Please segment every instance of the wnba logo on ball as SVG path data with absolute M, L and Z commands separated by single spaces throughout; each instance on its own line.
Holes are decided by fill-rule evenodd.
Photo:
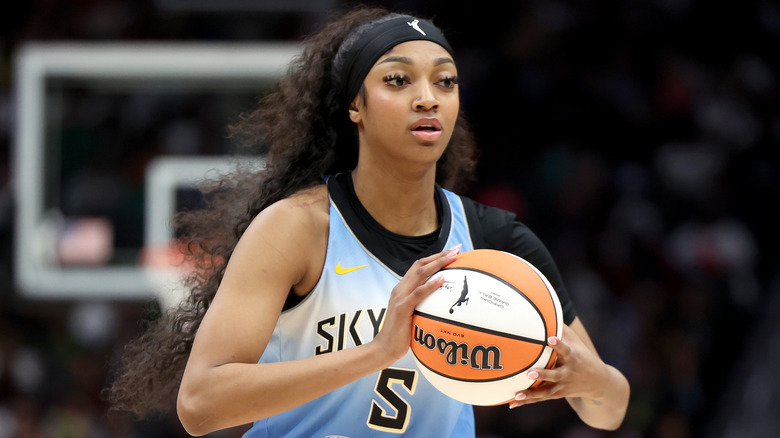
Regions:
M 414 341 L 432 351 L 436 350 L 445 357 L 446 362 L 451 365 L 469 365 L 472 369 L 485 370 L 502 370 L 501 357 L 501 352 L 500 348 L 494 345 L 487 346 L 479 345 L 471 347 L 468 344 L 446 339 L 442 337 L 435 337 L 432 333 L 427 333 L 415 323 L 414 328 Z

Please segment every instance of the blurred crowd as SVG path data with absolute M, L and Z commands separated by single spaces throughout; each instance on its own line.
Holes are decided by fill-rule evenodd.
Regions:
M 772 375 L 771 357 L 779 350 L 780 240 L 778 204 L 780 197 L 780 82 L 780 4 L 770 0 L 715 2 L 691 0 L 566 1 L 562 0 L 482 1 L 403 0 L 367 2 L 429 16 L 447 32 L 458 58 L 464 109 L 482 147 L 478 177 L 464 195 L 516 212 L 548 245 L 560 267 L 580 316 L 604 359 L 621 370 L 631 382 L 632 398 L 623 428 L 609 433 L 587 429 L 561 400 L 510 411 L 504 407 L 477 408 L 479 437 L 743 437 L 780 435 L 780 426 L 771 408 L 780 404 L 780 383 Z M 155 312 L 150 302 L 57 300 L 37 301 L 20 296 L 13 283 L 14 198 L 11 162 L 14 113 L 13 55 L 27 41 L 229 41 L 297 40 L 316 27 L 326 10 L 343 5 L 337 1 L 308 2 L 306 11 L 289 11 L 271 1 L 243 1 L 191 3 L 168 0 L 7 0 L 3 3 L 0 72 L 0 438 L 151 437 L 185 436 L 173 414 L 138 421 L 123 413 L 109 412 L 101 394 L 120 346 L 140 330 L 139 320 Z M 72 178 L 73 198 L 61 197 L 78 214 L 80 199 L 121 210 L 141 184 L 143 166 L 153 154 L 213 154 L 232 149 L 210 111 L 227 105 L 203 105 L 203 99 L 187 103 L 183 118 L 142 110 L 157 117 L 149 131 L 124 132 L 123 141 L 101 157 L 117 169 L 121 184 L 96 186 L 88 174 Z M 142 236 L 127 235 L 117 223 L 116 245 L 139 243 Z M 64 144 L 77 145 L 86 137 L 75 134 Z M 213 435 L 239 436 L 239 429 Z

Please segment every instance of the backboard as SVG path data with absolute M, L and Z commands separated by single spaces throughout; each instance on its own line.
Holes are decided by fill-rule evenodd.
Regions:
M 176 188 L 188 188 L 209 169 L 222 169 L 237 152 L 226 137 L 226 127 L 267 92 L 299 50 L 294 42 L 281 44 L 166 44 L 148 43 L 128 44 L 82 43 L 32 44 L 24 46 L 15 58 L 14 86 L 17 117 L 15 122 L 12 173 L 16 203 L 14 264 L 17 290 L 26 297 L 40 299 L 147 299 L 154 296 L 154 287 L 138 258 L 147 240 L 161 234 L 159 222 L 150 223 L 152 210 L 172 215 Z M 147 179 L 169 183 L 168 189 L 154 190 L 156 197 L 152 200 Z M 161 210 L 160 200 L 173 203 Z

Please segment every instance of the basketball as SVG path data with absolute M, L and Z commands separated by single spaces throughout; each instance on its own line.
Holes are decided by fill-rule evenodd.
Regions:
M 418 305 L 413 316 L 413 331 L 411 350 L 422 373 L 431 384 L 445 394 L 462 402 L 475 405 L 495 405 L 511 401 L 517 393 L 538 383 L 527 377 L 525 372 L 532 368 L 550 368 L 555 364 L 556 355 L 546 342 L 549 336 L 561 336 L 563 327 L 561 306 L 557 295 L 549 282 L 537 268 L 522 258 L 498 250 L 480 249 L 465 252 L 439 272 L 445 277 L 443 285 Z

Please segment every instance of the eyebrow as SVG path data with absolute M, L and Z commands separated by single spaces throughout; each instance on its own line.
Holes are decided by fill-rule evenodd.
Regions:
M 411 58 L 400 56 L 390 56 L 379 62 L 379 64 L 395 62 L 411 65 L 414 63 Z M 437 66 L 448 63 L 454 64 L 454 61 L 450 58 L 446 57 L 437 58 L 434 62 L 434 65 Z

